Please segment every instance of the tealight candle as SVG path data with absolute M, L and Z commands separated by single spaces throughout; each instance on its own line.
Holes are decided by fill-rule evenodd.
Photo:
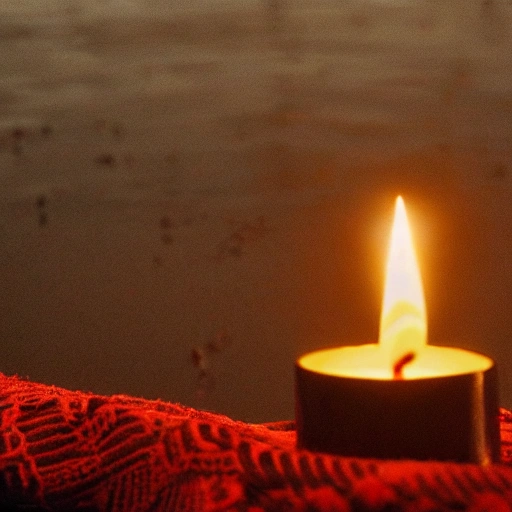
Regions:
M 296 410 L 298 446 L 310 450 L 349 456 L 380 458 L 407 458 L 421 460 L 449 460 L 484 464 L 499 461 L 500 451 L 497 373 L 493 360 L 481 354 L 457 348 L 428 345 L 425 300 L 418 266 L 402 197 L 397 197 L 388 261 L 378 343 L 321 350 L 301 356 L 296 365 Z

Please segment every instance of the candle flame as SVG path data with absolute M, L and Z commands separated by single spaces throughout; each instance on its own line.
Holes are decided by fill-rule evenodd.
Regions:
M 409 227 L 404 203 L 402 198 L 398 195 L 395 206 L 395 213 L 387 264 L 384 295 L 380 321 L 379 343 L 390 368 L 396 372 L 396 365 L 402 361 L 406 364 L 414 360 L 418 353 L 427 345 L 427 328 L 425 303 L 420 273 Z M 404 366 L 400 363 L 400 372 Z

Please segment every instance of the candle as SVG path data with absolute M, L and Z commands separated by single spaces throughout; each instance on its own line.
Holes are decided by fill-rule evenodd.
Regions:
M 297 423 L 298 446 L 312 450 L 359 457 L 428 459 L 486 463 L 499 460 L 499 412 L 497 392 L 497 372 L 493 360 L 481 354 L 457 348 L 427 345 L 426 309 L 421 279 L 403 200 L 397 197 L 388 260 L 378 343 L 321 350 L 301 356 L 296 365 Z

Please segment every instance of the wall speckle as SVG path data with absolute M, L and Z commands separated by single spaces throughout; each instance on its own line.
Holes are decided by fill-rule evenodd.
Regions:
M 493 356 L 499 363 L 503 404 L 512 408 L 512 359 L 510 349 L 512 289 L 512 74 L 511 3 L 505 0 L 391 1 L 372 0 L 220 1 L 113 0 L 109 1 L 11 0 L 0 4 L 0 305 L 0 335 L 3 347 L 0 370 L 61 386 L 166 399 L 211 409 L 251 422 L 293 418 L 293 363 L 298 355 L 313 348 L 370 341 L 377 338 L 383 263 L 394 195 L 403 193 L 411 213 L 424 275 L 431 341 L 475 349 Z

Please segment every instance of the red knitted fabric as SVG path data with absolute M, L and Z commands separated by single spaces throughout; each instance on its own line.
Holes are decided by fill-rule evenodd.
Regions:
M 0 511 L 22 510 L 142 512 L 185 511 L 377 511 L 428 511 L 455 510 L 500 512 L 512 510 L 512 413 L 502 410 L 502 464 L 483 467 L 469 464 L 353 459 L 317 454 L 296 449 L 293 422 L 255 425 L 234 421 L 224 416 L 195 410 L 180 405 L 121 396 L 105 397 L 33 383 L 0 374 Z

